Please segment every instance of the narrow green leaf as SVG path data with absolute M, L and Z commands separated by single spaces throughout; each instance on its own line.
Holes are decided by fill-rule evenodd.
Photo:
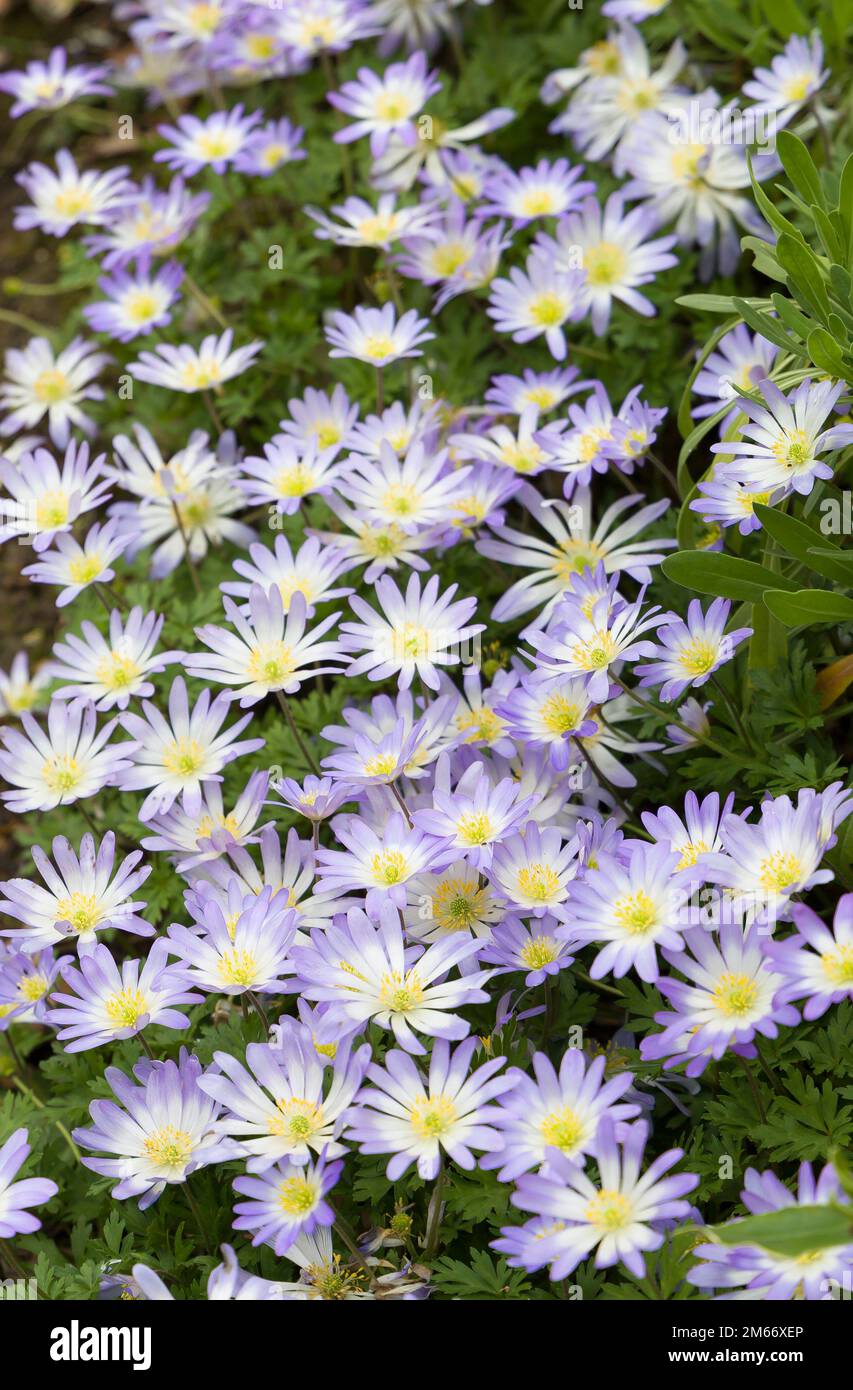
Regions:
M 794 186 L 807 203 L 825 207 L 826 202 L 821 185 L 820 177 L 807 148 L 800 138 L 788 130 L 781 130 L 777 136 L 777 149 L 784 168 Z
M 849 1243 L 853 1234 L 853 1212 L 840 1206 L 823 1205 L 792 1205 L 773 1212 L 710 1228 L 713 1239 L 727 1246 L 758 1245 L 775 1253 L 792 1257 Z
M 822 623 L 853 622 L 853 599 L 827 591 L 804 589 L 792 593 L 769 589 L 764 593 L 763 601 L 771 613 L 788 626 L 806 626 Z
M 834 556 L 830 558 L 812 553 L 821 537 L 811 526 L 775 508 L 760 504 L 754 504 L 754 513 L 767 533 L 790 555 L 799 560 L 824 577 L 838 582 L 844 585 L 849 584 L 853 577 L 843 564 L 836 562 Z M 839 556 L 843 554 L 839 546 L 834 550 Z
M 780 589 L 797 592 L 796 585 L 758 563 L 744 560 L 719 552 L 680 551 L 664 559 L 662 568 L 667 577 L 684 587 L 699 593 L 754 603 L 760 602 L 766 589 Z

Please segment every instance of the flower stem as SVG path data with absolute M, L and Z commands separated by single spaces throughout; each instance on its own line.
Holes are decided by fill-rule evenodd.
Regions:
M 277 689 L 275 696 L 284 715 L 289 728 L 306 763 L 312 773 L 319 777 L 320 769 L 316 759 L 301 735 L 296 724 L 289 702 L 283 691 Z
M 424 1245 L 424 1256 L 425 1260 L 431 1260 L 436 1253 L 439 1245 L 442 1208 L 442 1197 L 446 1174 L 443 1155 L 442 1154 L 439 1169 L 431 1196 L 427 1216 L 427 1226 Z

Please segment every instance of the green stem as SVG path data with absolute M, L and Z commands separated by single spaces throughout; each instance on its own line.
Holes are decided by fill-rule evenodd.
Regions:
M 700 742 L 723 756 L 729 757 L 729 751 L 715 741 L 700 734 L 696 730 L 691 728 L 669 712 L 640 697 L 632 688 L 628 686 L 617 676 L 611 672 L 610 677 L 620 688 L 627 695 L 648 712 L 654 715 L 660 720 L 668 722 L 688 734 L 693 741 Z
M 425 1237 L 424 1256 L 425 1260 L 431 1260 L 436 1253 L 439 1246 L 442 1205 L 442 1196 L 446 1175 L 443 1153 L 438 1173 L 430 1200 L 427 1217 L 427 1228 Z
M 759 1118 L 762 1124 L 766 1123 L 766 1113 L 761 1096 L 746 1059 L 735 1053 L 738 1062 L 745 1074 L 749 1088 L 750 1088 Z
M 750 752 L 754 753 L 755 749 L 751 739 L 742 721 L 733 699 L 715 674 L 711 674 L 711 682 L 722 698 L 730 714 L 737 732 L 745 746 Z
M 287 698 L 282 691 L 278 690 L 274 693 L 284 715 L 289 728 L 306 763 L 311 772 L 318 777 L 321 775 L 319 766 L 314 756 L 305 742 L 297 726 Z

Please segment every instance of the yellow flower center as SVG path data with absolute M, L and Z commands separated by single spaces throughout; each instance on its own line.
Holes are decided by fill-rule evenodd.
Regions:
M 523 896 L 537 902 L 547 902 L 559 892 L 560 886 L 559 878 L 555 871 L 548 866 L 540 862 L 534 862 L 520 869 L 517 874 L 517 886 Z
M 556 960 L 559 952 L 559 945 L 553 937 L 547 936 L 540 936 L 530 940 L 520 950 L 520 958 L 527 967 L 533 969 L 540 969 Z
M 22 977 L 18 985 L 18 992 L 25 1001 L 33 1003 L 41 999 L 47 991 L 48 983 L 47 978 L 38 971 Z
M 396 346 L 391 335 L 369 335 L 364 341 L 362 350 L 364 355 L 371 360 L 378 361 L 394 356 L 396 352 Z
M 331 447 L 339 442 L 342 436 L 342 432 L 340 426 L 333 421 L 329 421 L 317 427 L 316 434 L 317 441 L 320 449 L 325 449 Z
M 758 878 L 762 887 L 771 891 L 782 891 L 796 883 L 803 877 L 803 867 L 801 861 L 790 852 L 778 851 L 765 858 L 760 864 Z
M 615 919 L 620 926 L 631 935 L 642 935 L 653 929 L 658 923 L 658 909 L 652 898 L 641 889 L 634 893 L 625 895 L 616 900 L 613 911 Z
M 255 979 L 257 972 L 257 958 L 253 953 L 245 949 L 235 947 L 222 953 L 218 963 L 219 974 L 224 983 L 245 987 L 249 987 Z
M 719 656 L 719 644 L 705 639 L 697 638 L 681 648 L 678 657 L 678 663 L 688 675 L 695 676 L 706 674 L 714 668 Z
M 573 1109 L 566 1105 L 545 1116 L 539 1127 L 544 1144 L 549 1147 L 555 1147 L 568 1156 L 576 1151 L 586 1132 L 586 1126 Z
M 35 518 L 38 530 L 50 530 L 64 525 L 68 519 L 69 501 L 67 494 L 59 491 L 44 494 L 37 500 Z
M 757 984 L 748 976 L 742 973 L 726 972 L 720 976 L 717 986 L 711 997 L 715 1007 L 726 1017 L 741 1017 L 750 1013 L 754 1008 L 757 1001 L 759 992 Z
M 530 189 L 525 192 L 521 201 L 521 209 L 525 216 L 532 217 L 540 215 L 549 215 L 555 211 L 556 203 L 554 192 L 551 188 L 544 187 L 537 189 Z
M 397 850 L 383 850 L 373 855 L 371 861 L 371 870 L 377 884 L 384 886 L 392 886 L 402 881 L 406 876 L 408 867 L 406 858 L 403 853 Z
M 138 289 L 128 295 L 124 306 L 127 317 L 135 324 L 145 323 L 154 318 L 159 311 L 160 305 L 157 298 L 152 291 L 145 289 Z
M 419 494 L 416 488 L 411 485 L 402 484 L 397 484 L 386 490 L 381 500 L 381 504 L 384 510 L 400 517 L 407 517 L 411 515 L 417 510 L 420 500 Z
M 109 655 L 98 663 L 95 673 L 98 682 L 108 690 L 115 691 L 126 690 L 140 676 L 140 666 L 129 657 L 113 649 Z
M 824 953 L 821 957 L 821 962 L 825 973 L 829 981 L 836 986 L 841 986 L 853 984 L 853 945 L 840 945 L 835 950 Z
M 772 447 L 772 451 L 777 461 L 785 467 L 792 470 L 802 467 L 812 461 L 813 455 L 813 440 L 804 430 L 795 430 L 775 442 Z
M 163 755 L 163 766 L 167 772 L 182 777 L 189 777 L 198 773 L 204 765 L 205 759 L 205 751 L 198 741 L 184 736 L 174 742 Z
M 62 217 L 68 219 L 76 218 L 90 211 L 94 205 L 91 193 L 87 188 L 79 186 L 61 190 L 56 196 L 54 206 L 57 213 Z
M 404 975 L 396 971 L 390 972 L 383 976 L 380 989 L 380 1001 L 383 1008 L 394 1013 L 408 1013 L 421 1007 L 424 995 L 423 988 L 416 971 L 412 969 Z
M 534 323 L 542 327 L 555 327 L 562 323 L 566 316 L 566 306 L 562 297 L 552 292 L 543 292 L 532 299 L 529 305 L 528 312 Z
M 470 743 L 478 741 L 493 742 L 501 736 L 506 726 L 504 720 L 491 709 L 485 706 L 481 706 L 458 717 L 455 722 L 458 729 L 467 735 L 464 741 Z
M 113 1024 L 120 1027 L 135 1027 L 140 1017 L 148 1011 L 148 1001 L 146 997 L 140 990 L 126 987 L 124 989 L 108 998 L 105 1002 L 105 1011 L 108 1017 Z
M 96 578 L 101 572 L 103 568 L 103 559 L 99 554 L 78 556 L 69 563 L 68 570 L 69 579 L 76 585 L 86 585 Z
M 402 92 L 383 92 L 378 97 L 375 104 L 374 113 L 377 119 L 393 123 L 406 119 L 410 113 L 411 104 Z
M 540 717 L 547 730 L 556 735 L 562 735 L 576 728 L 581 721 L 582 715 L 580 706 L 575 702 L 571 701 L 564 695 L 558 692 L 549 696 L 543 703 L 540 709 Z
M 301 462 L 294 466 L 283 470 L 274 478 L 273 485 L 276 491 L 284 498 L 294 498 L 301 497 L 312 489 L 316 480 L 316 473 Z
M 293 1097 L 276 1101 L 277 1113 L 270 1119 L 269 1128 L 271 1133 L 297 1144 L 303 1143 L 320 1129 L 323 1123 L 323 1112 L 321 1107 L 306 1099 Z
M 811 79 L 809 75 L 803 75 L 789 79 L 783 84 L 782 91 L 788 102 L 798 102 L 804 100 L 809 93 Z
M 470 259 L 471 252 L 464 242 L 448 242 L 430 249 L 430 261 L 433 272 L 442 278 L 449 278 Z
M 215 359 L 189 361 L 182 370 L 181 379 L 183 387 L 187 390 L 204 390 L 219 383 L 221 375 L 220 365 Z
M 677 847 L 680 857 L 677 869 L 692 867 L 696 864 L 700 855 L 707 852 L 709 847 L 704 840 L 700 839 L 696 841 L 689 841 L 681 846 Z
M 478 878 L 466 879 L 446 879 L 439 882 L 434 891 L 433 898 L 433 910 L 434 920 L 447 931 L 467 930 L 478 917 L 486 898 L 486 891 L 480 888 Z
M 212 161 L 227 158 L 234 150 L 234 137 L 232 133 L 227 131 L 204 131 L 198 135 L 196 141 L 197 147 L 206 158 Z
M 82 770 L 74 756 L 64 755 L 59 757 L 52 757 L 45 760 L 42 770 L 43 779 L 49 790 L 63 794 L 70 792 L 78 785 L 82 777 Z
M 461 817 L 457 824 L 457 837 L 471 846 L 482 845 L 492 837 L 495 828 L 489 816 L 482 812 L 475 812 Z
M 587 1205 L 585 1215 L 589 1223 L 608 1232 L 614 1232 L 622 1229 L 631 1224 L 633 1217 L 632 1204 L 628 1197 L 616 1190 L 602 1189 Z
M 423 1139 L 437 1138 L 447 1133 L 453 1126 L 457 1118 L 457 1110 L 451 1099 L 445 1096 L 431 1098 L 421 1095 L 411 1109 L 411 1125 L 416 1134 Z
M 378 214 L 361 220 L 356 226 L 356 230 L 361 241 L 368 245 L 381 245 L 391 239 L 395 235 L 399 222 L 399 217 L 395 214 L 382 216 Z
M 618 654 L 617 644 L 608 630 L 597 630 L 594 637 L 576 644 L 572 653 L 577 664 L 584 670 L 597 670 L 606 668 Z
M 54 367 L 44 371 L 38 376 L 33 386 L 34 394 L 39 401 L 48 405 L 56 404 L 68 398 L 72 389 L 69 380 L 64 373 Z
M 102 917 L 103 913 L 96 896 L 77 892 L 57 902 L 55 912 L 55 922 L 68 922 L 74 931 L 84 935 L 92 931 Z
M 364 765 L 364 774 L 370 776 L 384 776 L 393 774 L 397 767 L 398 760 L 396 755 L 390 751 L 369 759 Z
M 280 1208 L 287 1215 L 296 1217 L 305 1216 L 312 1211 L 317 1201 L 317 1194 L 314 1186 L 307 1178 L 296 1175 L 284 1180 L 278 1187 L 277 1201 Z
M 166 1125 L 153 1133 L 143 1142 L 146 1155 L 153 1164 L 160 1168 L 182 1170 L 190 1159 L 193 1149 L 193 1139 L 187 1131 L 177 1129 L 172 1125 Z
M 253 682 L 279 685 L 292 675 L 296 668 L 292 649 L 279 640 L 263 643 L 252 651 L 247 666 L 247 673 Z
M 617 283 L 623 278 L 627 265 L 627 256 L 621 247 L 613 243 L 602 241 L 598 245 L 588 248 L 584 252 L 583 262 L 589 284 L 596 287 L 606 287 Z

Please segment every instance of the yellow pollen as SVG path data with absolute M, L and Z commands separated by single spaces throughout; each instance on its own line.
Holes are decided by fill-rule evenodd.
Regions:
M 567 1156 L 573 1154 L 577 1149 L 586 1132 L 586 1126 L 573 1109 L 564 1105 L 559 1109 L 551 1112 L 544 1117 L 539 1126 L 541 1136 L 546 1146 L 557 1148 Z
M 92 210 L 93 202 L 91 192 L 86 188 L 79 186 L 61 190 L 56 196 L 54 206 L 56 212 L 62 217 L 68 219 L 76 218 Z
M 43 997 L 47 990 L 48 986 L 47 978 L 38 971 L 22 977 L 18 985 L 18 991 L 22 998 L 30 1003 L 36 1002 Z
M 320 449 L 326 449 L 338 443 L 343 435 L 340 426 L 333 421 L 329 421 L 317 427 L 316 434 L 317 441 Z
M 50 530 L 63 525 L 67 522 L 69 509 L 69 497 L 63 492 L 58 491 L 44 494 L 37 500 L 35 516 L 36 525 L 39 530 Z
M 140 1017 L 148 1011 L 148 1001 L 146 997 L 140 990 L 127 987 L 113 995 L 105 1001 L 105 1011 L 110 1021 L 118 1027 L 134 1027 L 138 1022 Z
M 197 740 L 183 737 L 174 742 L 171 747 L 163 755 L 163 765 L 166 771 L 174 775 L 182 777 L 191 777 L 198 773 L 204 765 L 205 759 L 205 751 Z
M 154 318 L 160 310 L 160 303 L 152 291 L 145 289 L 133 291 L 127 298 L 124 306 L 127 317 L 135 324 L 142 324 Z
M 116 691 L 126 690 L 140 676 L 140 669 L 137 663 L 125 655 L 114 650 L 96 666 L 95 676 L 99 683 L 109 690 Z
M 559 947 L 557 941 L 551 936 L 539 936 L 532 939 L 523 946 L 519 953 L 524 964 L 531 969 L 540 969 L 546 965 L 554 962 L 558 958 Z
M 318 1199 L 318 1195 L 313 1185 L 307 1178 L 300 1176 L 293 1176 L 286 1179 L 279 1185 L 277 1201 L 279 1206 L 284 1213 L 291 1216 L 305 1216 L 312 1211 Z
M 719 657 L 719 644 L 705 639 L 697 638 L 682 647 L 677 658 L 679 664 L 686 673 L 692 676 L 705 675 L 713 669 Z
M 431 635 L 428 628 L 409 622 L 393 630 L 393 649 L 395 656 L 414 660 L 429 656 L 431 645 Z
M 795 470 L 811 463 L 813 458 L 813 440 L 807 433 L 801 430 L 795 430 L 775 442 L 772 447 L 772 451 L 778 462 L 788 469 Z
M 653 900 L 644 891 L 640 890 L 632 894 L 624 895 L 615 902 L 613 912 L 615 919 L 620 926 L 631 935 L 642 935 L 653 929 L 658 924 L 658 909 Z
M 615 642 L 608 630 L 596 630 L 595 637 L 583 642 L 577 643 L 573 649 L 572 654 L 578 665 L 585 670 L 605 669 L 618 654 L 618 650 Z
M 629 1199 L 617 1190 L 603 1189 L 588 1203 L 585 1212 L 586 1221 L 609 1232 L 615 1232 L 631 1224 L 633 1213 L 632 1205 Z
M 434 891 L 433 898 L 433 910 L 434 920 L 447 931 L 467 930 L 477 918 L 480 907 L 486 900 L 486 892 L 478 886 L 478 878 L 466 879 L 446 879 L 439 882 Z
M 190 1134 L 171 1125 L 166 1125 L 153 1133 L 144 1142 L 145 1154 L 152 1163 L 159 1168 L 182 1170 L 190 1159 L 193 1149 L 193 1141 Z
M 502 734 L 506 726 L 504 720 L 491 709 L 485 706 L 480 707 L 458 717 L 455 722 L 458 729 L 467 735 L 464 741 L 470 743 L 479 741 L 490 742 L 496 741 Z
M 821 961 L 825 973 L 829 981 L 836 986 L 853 985 L 853 945 L 840 945 L 834 950 L 822 954 Z
M 45 759 L 42 769 L 42 775 L 45 783 L 50 791 L 65 794 L 73 790 L 79 783 L 82 777 L 82 771 L 76 759 L 69 755 Z
M 556 200 L 552 189 L 545 187 L 538 189 L 531 189 L 525 192 L 521 200 L 521 210 L 525 216 L 532 217 L 543 215 L 548 215 L 554 212 L 556 208 Z
M 524 393 L 524 399 L 528 402 L 537 405 L 541 411 L 549 411 L 556 404 L 557 394 L 555 390 L 544 385 L 540 385 L 529 389 Z
M 234 150 L 234 138 L 232 132 L 222 131 L 203 131 L 196 138 L 196 144 L 201 153 L 211 161 L 227 158 Z
M 443 1095 L 433 1098 L 421 1095 L 411 1109 L 411 1125 L 416 1134 L 423 1139 L 437 1138 L 447 1133 L 457 1119 L 457 1110 L 451 1099 Z
M 421 1007 L 424 995 L 422 985 L 415 969 L 411 969 L 403 976 L 400 972 L 394 971 L 383 976 L 380 989 L 380 1001 L 383 1008 L 394 1013 L 408 1013 Z
M 269 1128 L 271 1133 L 288 1140 L 295 1144 L 302 1144 L 320 1129 L 323 1123 L 323 1112 L 321 1107 L 306 1099 L 294 1097 L 276 1100 L 277 1114 L 270 1119 Z
M 709 847 L 704 840 L 700 839 L 696 841 L 691 841 L 676 847 L 681 856 L 677 865 L 677 869 L 692 867 L 696 864 L 700 855 L 708 852 Z
M 627 256 L 619 245 L 603 241 L 597 245 L 584 250 L 583 262 L 589 284 L 595 287 L 605 287 L 618 283 L 624 276 L 627 266 Z
M 396 123 L 407 118 L 411 110 L 411 104 L 402 93 L 384 92 L 377 97 L 374 109 L 374 114 L 377 119 L 391 123 Z
M 673 151 L 671 165 L 674 177 L 678 180 L 686 182 L 691 188 L 698 189 L 703 183 L 703 176 L 700 166 L 706 155 L 706 146 L 700 143 L 690 143 L 684 145 L 680 145 Z
M 393 774 L 397 770 L 398 759 L 394 753 L 388 752 L 369 759 L 364 765 L 363 772 L 369 776 L 384 776 Z
M 196 4 L 189 8 L 187 15 L 189 25 L 194 32 L 203 35 L 209 35 L 215 32 L 221 19 L 221 13 L 218 6 L 210 4 Z
M 759 867 L 758 879 L 762 887 L 771 891 L 783 891 L 798 882 L 803 876 L 803 867 L 800 860 L 790 852 L 777 851 L 762 861 Z
M 301 497 L 310 491 L 315 485 L 316 477 L 314 470 L 306 467 L 302 462 L 292 467 L 281 471 L 273 481 L 273 488 L 284 498 L 294 498 Z
M 181 379 L 183 387 L 188 390 L 204 390 L 219 383 L 221 375 L 221 366 L 215 359 L 200 360 L 188 362 L 182 370 Z
M 236 947 L 222 953 L 218 963 L 218 968 L 220 976 L 225 983 L 249 988 L 254 981 L 257 973 L 257 958 L 252 952 Z
M 99 555 L 82 555 L 72 560 L 69 564 L 68 571 L 69 578 L 75 585 L 85 585 L 91 582 L 100 574 L 103 568 L 103 558 Z
M 560 883 L 559 878 L 555 871 L 548 866 L 540 862 L 534 862 L 518 870 L 516 878 L 517 886 L 522 895 L 536 902 L 546 902 L 553 898 L 560 890 Z
M 387 358 L 392 357 L 396 354 L 396 346 L 393 339 L 390 335 L 372 335 L 365 338 L 362 351 L 365 356 L 374 361 L 380 361 Z
M 457 837 L 470 846 L 483 845 L 494 835 L 494 827 L 490 818 L 483 811 L 462 816 L 457 824 Z
M 432 269 L 440 278 L 449 278 L 471 258 L 471 252 L 468 246 L 462 242 L 448 242 L 431 248 L 429 258 Z
M 415 487 L 401 483 L 393 486 L 386 491 L 381 500 L 381 505 L 384 510 L 396 516 L 403 517 L 411 516 L 417 509 L 420 501 L 419 494 Z
M 570 701 L 566 696 L 559 693 L 554 693 L 545 700 L 540 709 L 540 717 L 547 730 L 556 735 L 562 735 L 576 728 L 581 723 L 582 713 L 579 705 Z
M 544 327 L 554 327 L 560 325 L 566 317 L 567 307 L 562 297 L 552 292 L 544 292 L 530 301 L 528 308 L 529 315 L 535 324 Z
M 371 861 L 371 870 L 376 882 L 383 886 L 392 886 L 402 881 L 406 876 L 408 867 L 406 858 L 402 852 L 395 850 L 384 850 L 373 855 Z
M 80 934 L 85 934 L 91 931 L 101 919 L 103 914 L 96 896 L 77 892 L 57 902 L 55 910 L 55 922 L 68 922 L 74 931 Z
M 803 75 L 789 79 L 784 84 L 782 90 L 787 102 L 798 102 L 804 100 L 809 93 L 811 81 L 810 75 Z
M 71 393 L 71 383 L 64 373 L 54 367 L 46 370 L 40 374 L 34 383 L 33 390 L 37 399 L 44 404 L 51 405 L 61 402 L 68 398 Z
M 726 1017 L 741 1017 L 748 1014 L 753 1010 L 758 999 L 759 990 L 757 985 L 749 975 L 727 972 L 720 976 L 717 986 L 711 997 L 715 1007 Z
M 277 686 L 293 674 L 296 669 L 292 649 L 280 641 L 269 641 L 252 650 L 247 666 L 247 673 L 252 681 Z
M 356 226 L 356 230 L 361 241 L 367 245 L 381 245 L 394 237 L 399 223 L 399 217 L 395 214 L 382 216 L 378 214 L 360 221 Z

